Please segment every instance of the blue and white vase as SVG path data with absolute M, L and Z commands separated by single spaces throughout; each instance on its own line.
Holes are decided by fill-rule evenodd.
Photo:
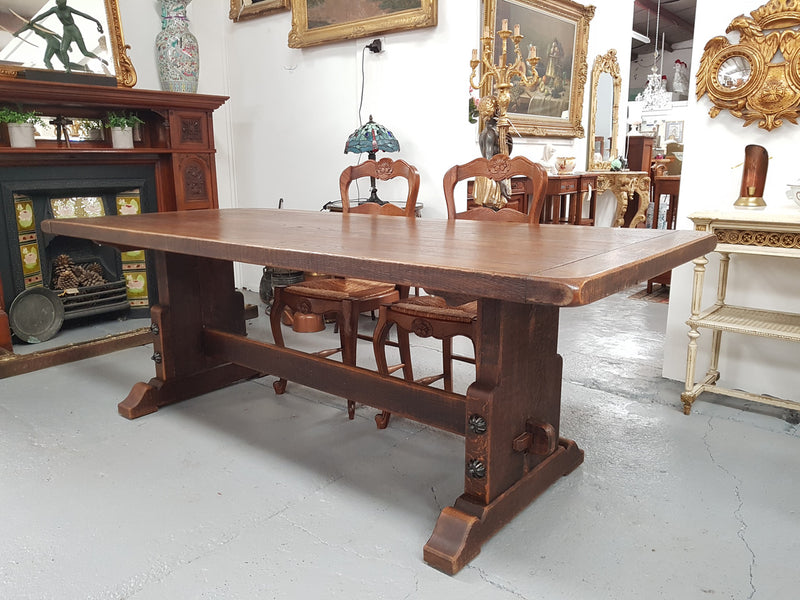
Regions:
M 155 41 L 159 76 L 162 89 L 166 91 L 193 93 L 197 91 L 199 75 L 199 49 L 197 39 L 188 29 L 189 23 L 186 14 L 186 7 L 192 0 L 161 0 L 162 14 L 162 30 L 157 36 Z

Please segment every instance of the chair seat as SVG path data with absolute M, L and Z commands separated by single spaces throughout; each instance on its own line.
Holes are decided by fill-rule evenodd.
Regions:
M 329 279 L 314 279 L 286 287 L 286 291 L 292 294 L 305 296 L 311 298 L 337 300 L 353 299 L 364 300 L 374 297 L 381 296 L 394 291 L 396 285 L 368 280 L 349 278 L 333 278 Z
M 394 312 L 422 318 L 435 319 L 448 322 L 469 323 L 477 319 L 477 301 L 473 301 L 457 306 L 450 306 L 444 298 L 437 296 L 419 296 L 398 301 L 390 305 L 390 309 Z

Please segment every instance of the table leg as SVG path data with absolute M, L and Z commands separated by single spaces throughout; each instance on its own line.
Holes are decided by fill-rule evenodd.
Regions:
M 151 309 L 154 354 L 153 359 L 156 365 L 156 376 L 147 383 L 137 383 L 126 398 L 118 406 L 120 415 L 132 419 L 154 412 L 160 407 L 221 388 L 237 381 L 258 375 L 256 371 L 228 363 L 211 360 L 206 356 L 203 345 L 203 328 L 208 327 L 245 335 L 243 296 L 234 288 L 233 269 L 231 262 L 185 255 L 154 252 L 158 284 L 159 304 Z
M 478 335 L 476 339 L 476 380 L 466 392 L 465 489 L 453 506 L 442 510 L 432 534 L 424 548 L 424 561 L 446 573 L 454 574 L 478 554 L 483 543 L 555 481 L 575 469 L 583 460 L 583 453 L 574 442 L 559 437 L 562 358 L 557 354 L 558 308 L 544 305 L 527 305 L 484 299 L 479 302 Z

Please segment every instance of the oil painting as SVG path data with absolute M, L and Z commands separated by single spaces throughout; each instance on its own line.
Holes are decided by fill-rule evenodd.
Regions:
M 292 30 L 289 37 L 289 45 L 296 48 L 380 34 L 388 32 L 435 26 L 437 17 L 437 0 L 292 0 Z
M 528 88 L 517 81 L 511 90 L 511 102 L 507 111 L 517 134 L 534 136 L 581 137 L 585 135 L 581 122 L 584 90 L 588 73 L 587 56 L 589 22 L 594 14 L 594 6 L 584 6 L 570 0 L 486 0 L 483 25 L 494 32 L 501 28 L 501 24 L 505 19 L 511 27 L 518 25 L 524 37 L 520 49 L 526 57 L 532 45 L 540 59 L 536 67 L 536 82 Z M 498 60 L 502 51 L 498 37 L 494 49 L 494 60 Z M 528 66 L 528 76 L 533 74 Z M 482 90 L 482 96 L 489 90 Z

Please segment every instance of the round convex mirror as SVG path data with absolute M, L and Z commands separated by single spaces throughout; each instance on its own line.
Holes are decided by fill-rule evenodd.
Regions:
M 739 89 L 745 85 L 751 76 L 751 65 L 747 58 L 740 56 L 734 56 L 724 61 L 720 66 L 718 70 L 717 76 L 719 84 L 724 88 L 731 90 Z

